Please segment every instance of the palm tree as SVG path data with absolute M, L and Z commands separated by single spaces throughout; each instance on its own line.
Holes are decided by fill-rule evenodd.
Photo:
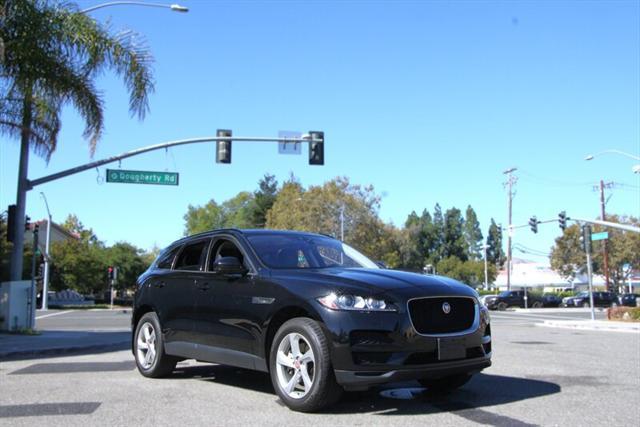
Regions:
M 104 129 L 103 100 L 95 85 L 96 76 L 107 69 L 122 77 L 130 95 L 129 110 L 142 120 L 148 109 L 148 97 L 154 88 L 151 66 L 152 58 L 144 44 L 131 32 L 113 33 L 111 29 L 82 14 L 74 4 L 43 0 L 0 0 L 0 133 L 19 139 L 21 144 L 16 215 L 16 230 L 24 229 L 26 191 L 28 187 L 27 173 L 29 150 L 33 151 L 48 161 L 56 148 L 62 107 L 70 104 L 80 113 L 85 123 L 84 137 L 88 140 L 92 156 Z M 19 280 L 22 269 L 23 236 L 19 231 L 15 236 L 11 267 L 11 280 Z

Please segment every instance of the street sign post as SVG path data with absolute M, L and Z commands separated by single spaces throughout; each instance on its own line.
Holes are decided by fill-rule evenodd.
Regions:
M 591 236 L 591 240 L 594 241 L 603 240 L 608 239 L 608 232 L 601 232 L 597 233 L 593 233 Z
M 141 171 L 114 169 L 106 169 L 106 181 L 112 183 L 146 184 L 165 185 L 178 185 L 179 181 L 179 174 L 171 172 Z

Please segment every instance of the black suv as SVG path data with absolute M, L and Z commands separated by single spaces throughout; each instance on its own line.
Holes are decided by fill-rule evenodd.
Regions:
M 617 296 L 611 292 L 593 292 L 594 307 L 610 307 L 618 304 Z M 582 291 L 575 295 L 575 296 L 563 299 L 563 303 L 568 307 L 590 307 L 590 297 L 588 291 Z
M 313 411 L 335 402 L 344 390 L 362 390 L 377 384 L 415 379 L 432 390 L 446 391 L 464 385 L 472 375 L 491 365 L 491 337 L 488 311 L 478 303 L 477 293 L 470 287 L 451 279 L 383 269 L 348 245 L 327 236 L 300 232 L 226 229 L 207 232 L 182 239 L 169 246 L 138 280 L 132 319 L 132 348 L 139 371 L 146 377 L 158 377 L 170 374 L 179 360 L 192 359 L 269 372 L 275 390 L 284 403 L 294 410 Z
M 517 290 L 515 291 L 504 291 L 498 294 L 497 298 L 487 299 L 487 308 L 494 310 L 504 310 L 510 307 L 516 307 L 525 308 L 525 290 Z M 527 307 L 532 308 L 540 308 L 544 306 L 544 301 L 538 296 L 527 291 Z

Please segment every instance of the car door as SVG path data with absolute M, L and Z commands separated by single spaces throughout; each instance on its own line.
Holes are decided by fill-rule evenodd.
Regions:
M 210 241 L 207 237 L 186 243 L 181 249 L 171 271 L 163 277 L 164 282 L 163 286 L 166 311 L 164 315 L 165 341 L 168 353 L 190 356 L 195 346 L 194 320 L 198 301 L 197 287 L 198 281 L 202 278 L 204 263 Z
M 198 298 L 199 303 L 197 319 L 198 347 L 203 360 L 255 369 L 267 368 L 256 365 L 261 363 L 256 355 L 261 354 L 258 345 L 260 341 L 262 324 L 266 318 L 270 305 L 274 299 L 270 295 L 273 290 L 271 283 L 260 278 L 246 251 L 237 240 L 231 236 L 221 236 L 213 240 L 208 258 L 208 266 L 204 275 L 206 286 L 202 286 Z M 247 270 L 247 274 L 224 275 L 213 272 L 216 259 L 230 256 L 237 257 Z

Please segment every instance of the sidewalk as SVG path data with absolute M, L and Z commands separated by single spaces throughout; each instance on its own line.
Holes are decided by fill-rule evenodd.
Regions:
M 536 325 L 547 327 L 553 327 L 570 329 L 594 330 L 599 331 L 610 331 L 632 333 L 640 333 L 640 322 L 625 322 L 601 320 L 544 320 L 544 323 L 539 323 Z
M 121 350 L 129 348 L 131 341 L 131 332 L 122 330 L 114 331 L 45 331 L 38 335 L 24 335 L 0 333 L 0 360 L 25 359 L 79 353 L 96 353 Z

